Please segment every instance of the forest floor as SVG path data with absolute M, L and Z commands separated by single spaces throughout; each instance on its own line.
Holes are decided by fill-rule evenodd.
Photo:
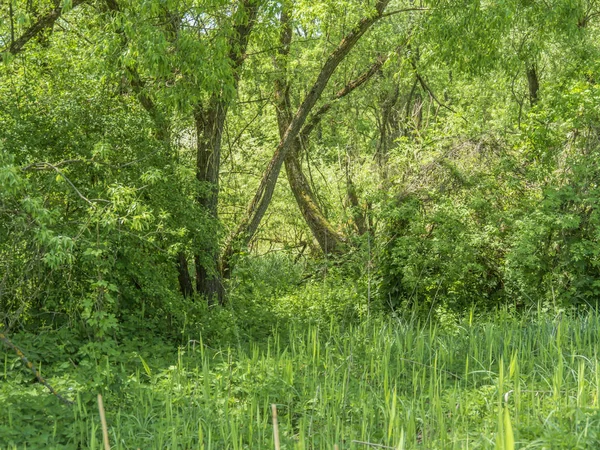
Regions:
M 387 318 L 373 318 L 356 325 L 333 324 L 326 326 L 286 325 L 261 342 L 245 343 L 241 341 L 227 346 L 208 345 L 197 335 L 178 348 L 155 340 L 107 341 L 78 348 L 65 330 L 36 336 L 16 335 L 12 338 L 27 351 L 32 362 L 45 361 L 39 369 L 56 390 L 75 402 L 71 407 L 61 403 L 43 387 L 8 349 L 1 354 L 4 369 L 0 373 L 0 449 L 101 449 L 103 444 L 96 394 L 102 393 L 107 416 L 109 441 L 112 449 L 273 449 L 274 445 L 271 405 L 277 404 L 281 449 L 322 449 L 429 448 L 600 448 L 600 364 L 598 360 L 600 317 L 595 312 L 574 317 L 536 313 L 522 317 L 501 312 L 484 320 L 466 316 L 462 321 L 441 326 Z

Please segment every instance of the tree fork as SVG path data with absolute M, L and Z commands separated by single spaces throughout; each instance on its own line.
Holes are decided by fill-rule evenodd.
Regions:
M 328 83 L 331 76 L 342 61 L 359 40 L 374 23 L 382 17 L 390 0 L 377 0 L 374 14 L 361 19 L 354 29 L 345 36 L 333 52 L 329 55 L 316 80 L 292 119 L 264 173 L 255 195 L 248 205 L 246 213 L 235 231 L 228 237 L 221 261 L 221 266 L 225 276 L 229 275 L 231 259 L 239 247 L 246 246 L 254 235 L 268 207 L 274 192 L 277 180 L 286 156 L 306 121 L 308 115 L 317 102 Z

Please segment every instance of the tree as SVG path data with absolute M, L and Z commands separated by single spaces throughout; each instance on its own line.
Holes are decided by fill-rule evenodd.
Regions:
M 162 39 L 158 43 L 161 54 L 151 56 L 150 61 L 128 61 L 125 68 L 132 88 L 156 125 L 156 137 L 170 147 L 171 135 L 169 130 L 171 118 L 178 114 L 189 112 L 192 116 L 196 138 L 196 178 L 201 187 L 196 200 L 214 222 L 218 223 L 219 176 L 223 127 L 229 106 L 237 91 L 246 50 L 261 3 L 256 0 L 240 0 L 231 8 L 227 1 L 215 6 L 225 14 L 211 18 L 210 14 L 201 10 L 202 3 L 196 4 L 186 13 L 184 2 L 172 2 L 166 5 L 154 5 L 160 13 L 157 25 L 162 31 Z M 207 241 L 194 249 L 196 292 L 206 297 L 210 302 L 215 297 L 222 303 L 224 294 L 217 264 L 219 253 L 218 241 Z M 140 77 L 140 64 L 144 65 L 143 69 L 151 73 L 152 86 L 161 85 L 160 78 L 171 80 L 180 78 L 181 91 L 174 97 L 175 108 L 165 110 L 165 105 L 159 107 L 153 97 L 164 95 L 168 85 L 153 92 L 147 88 L 148 83 Z M 180 251 L 177 258 L 180 289 L 185 296 L 189 296 L 193 291 L 186 254 Z M 227 75 L 223 78 L 211 73 L 201 76 L 207 69 L 201 45 L 211 45 L 218 61 L 214 70 Z M 116 29 L 123 42 L 122 51 L 144 44 L 139 42 L 131 43 L 121 27 Z M 123 13 L 116 0 L 109 0 L 105 3 L 113 13 Z M 136 27 L 135 11 L 130 11 L 123 20 L 134 20 L 128 27 Z M 203 20 L 215 20 L 215 26 L 207 28 Z M 199 53 L 190 55 L 189 51 Z
M 246 213 L 234 232 L 228 237 L 222 259 L 222 265 L 224 273 L 229 274 L 231 259 L 239 247 L 247 244 L 255 233 L 268 207 L 274 191 L 279 173 L 288 153 L 292 148 L 309 114 L 321 96 L 332 74 L 358 41 L 369 29 L 375 23 L 382 17 L 390 0 L 377 0 L 375 7 L 375 11 L 369 15 L 362 18 L 354 28 L 343 38 L 335 49 L 329 55 L 314 83 L 293 116 L 282 138 L 264 173 L 258 188 L 253 198 L 248 205 Z
M 218 219 L 219 174 L 223 128 L 232 94 L 237 91 L 248 42 L 257 17 L 259 6 L 258 0 L 240 0 L 234 15 L 233 30 L 228 39 L 227 44 L 228 51 L 227 55 L 232 76 L 232 84 L 229 89 L 222 89 L 212 94 L 206 105 L 201 102 L 194 106 L 194 118 L 196 130 L 197 142 L 196 175 L 198 181 L 208 183 L 210 188 L 207 194 L 199 196 L 198 200 L 209 212 L 211 216 Z M 208 262 L 198 254 L 195 255 L 196 273 L 196 291 L 206 296 L 209 300 L 216 296 L 221 304 L 224 300 L 224 290 L 218 267 L 220 248 L 216 246 L 206 251 L 209 255 Z
M 309 182 L 303 172 L 300 156 L 302 151 L 309 151 L 310 136 L 327 112 L 340 100 L 365 83 L 380 70 L 388 57 L 381 54 L 368 69 L 337 92 L 332 99 L 324 104 L 309 118 L 293 143 L 284 161 L 287 178 L 299 208 L 314 237 L 319 244 L 324 254 L 333 254 L 342 252 L 346 238 L 336 231 L 321 210 Z M 292 120 L 292 107 L 290 97 L 291 86 L 289 85 L 286 64 L 292 37 L 292 30 L 290 22 L 290 12 L 284 10 L 281 15 L 281 30 L 280 45 L 275 67 L 280 75 L 275 81 L 275 88 L 276 108 L 280 139 L 282 139 Z M 350 178 L 348 178 L 350 200 L 354 208 L 358 208 L 358 201 Z M 361 234 L 366 232 L 366 227 L 358 214 L 355 218 L 358 225 L 358 230 Z

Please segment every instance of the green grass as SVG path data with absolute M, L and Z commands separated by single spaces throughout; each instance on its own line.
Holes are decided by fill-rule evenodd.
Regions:
M 516 448 L 600 448 L 600 372 L 597 350 L 600 339 L 599 315 L 518 318 L 502 313 L 489 320 L 465 319 L 462 323 L 441 328 L 400 321 L 373 319 L 359 325 L 322 328 L 294 325 L 273 335 L 268 342 L 209 349 L 199 336 L 169 354 L 165 346 L 131 343 L 106 355 L 41 368 L 51 383 L 77 401 L 73 408 L 61 405 L 30 378 L 11 354 L 6 354 L 3 374 L 0 378 L 0 448 L 102 448 L 96 394 L 103 392 L 112 449 L 274 449 L 270 404 L 277 403 L 282 449 L 344 449 L 375 449 L 357 441 L 395 448 L 511 448 L 511 428 Z

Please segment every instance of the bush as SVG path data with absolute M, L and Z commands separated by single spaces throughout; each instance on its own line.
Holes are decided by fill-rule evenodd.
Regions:
M 391 201 L 381 214 L 386 226 L 386 240 L 381 251 L 380 280 L 380 295 L 384 303 L 395 309 L 416 309 L 427 313 L 435 303 L 455 311 L 463 311 L 474 305 L 490 308 L 509 303 L 522 306 L 548 302 L 563 306 L 595 306 L 600 294 L 600 197 L 600 149 L 598 137 L 581 144 L 585 149 L 564 148 L 557 154 L 553 171 L 546 167 L 543 182 L 534 183 L 533 178 L 539 178 L 542 168 L 533 163 L 525 170 L 506 171 L 506 167 L 515 167 L 509 156 L 494 159 L 486 172 L 473 173 L 468 177 L 454 165 L 452 173 L 442 165 L 433 185 Z

